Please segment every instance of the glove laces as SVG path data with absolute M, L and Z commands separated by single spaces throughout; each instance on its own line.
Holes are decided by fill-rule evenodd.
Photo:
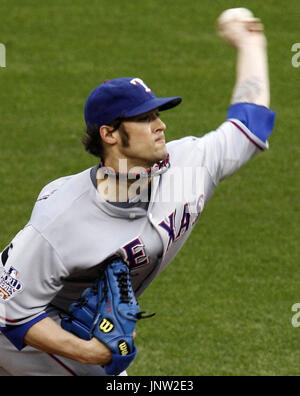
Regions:
M 121 303 L 128 303 L 132 302 L 132 298 L 130 296 L 130 290 L 133 294 L 133 292 L 130 286 L 129 288 L 130 282 L 130 274 L 125 271 L 119 274 L 118 275 L 118 281 L 120 289 L 121 295 Z M 147 312 L 143 311 L 138 313 L 135 316 L 137 320 L 149 318 L 154 317 L 155 313 L 148 315 L 143 315 Z
M 128 303 L 132 302 L 132 300 L 130 296 L 129 279 L 129 273 L 128 273 L 125 271 L 124 271 L 117 275 L 118 284 L 120 289 L 121 299 L 121 303 Z

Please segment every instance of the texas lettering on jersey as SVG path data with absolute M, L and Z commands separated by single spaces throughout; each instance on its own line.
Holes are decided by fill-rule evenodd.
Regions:
M 173 243 L 185 234 L 191 226 L 194 226 L 198 219 L 203 209 L 204 201 L 204 195 L 202 194 L 197 201 L 196 208 L 196 216 L 192 221 L 192 215 L 195 211 L 191 211 L 189 203 L 185 203 L 184 205 L 179 228 L 177 232 L 175 228 L 176 220 L 176 210 L 167 216 L 168 220 L 164 220 L 159 223 L 159 227 L 165 230 L 168 234 L 169 239 L 166 251 L 168 250 L 172 243 Z
M 125 259 L 126 261 L 129 265 L 129 267 L 135 267 L 135 268 L 149 263 L 149 260 L 146 254 L 144 245 L 141 240 L 140 238 L 137 238 L 125 245 L 122 249 L 124 251 L 125 255 Z
M 179 227 L 177 231 L 175 226 L 176 222 L 176 210 L 167 216 L 168 220 L 164 220 L 159 223 L 158 226 L 165 230 L 167 234 L 169 239 L 166 251 L 168 250 L 172 243 L 173 243 L 185 234 L 191 226 L 194 226 L 200 215 L 202 211 L 203 207 L 204 199 L 203 193 L 199 198 L 197 202 L 196 209 L 196 217 L 192 220 L 192 212 L 188 203 L 184 204 Z M 125 255 L 125 259 L 131 268 L 136 268 L 144 265 L 149 263 L 149 259 L 145 250 L 144 244 L 141 239 L 137 237 L 122 247 L 122 251 L 123 251 Z

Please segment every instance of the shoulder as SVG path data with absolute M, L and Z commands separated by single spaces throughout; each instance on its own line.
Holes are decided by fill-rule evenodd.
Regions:
M 72 179 L 73 176 L 71 175 L 69 176 L 62 177 L 52 181 L 43 187 L 38 196 L 37 201 L 40 201 L 48 199 L 51 195 L 52 195 L 67 182 Z
M 167 143 L 167 149 L 172 163 L 176 162 L 180 164 L 191 163 L 196 160 L 198 161 L 201 156 L 201 152 L 204 156 L 204 152 L 212 145 L 211 142 L 210 136 L 218 136 L 218 132 L 223 131 L 229 131 L 236 128 L 231 122 L 227 121 L 220 125 L 218 129 L 209 131 L 204 134 L 200 136 L 187 136 L 180 139 L 174 140 Z
M 32 212 L 30 223 L 34 225 L 37 229 L 41 230 L 47 226 L 48 224 L 68 210 L 72 205 L 72 204 L 85 194 L 89 189 L 94 188 L 90 176 L 91 168 L 80 173 L 59 178 L 46 185 L 41 191 L 38 197 Z
M 175 156 L 173 155 L 179 154 L 186 151 L 186 149 L 193 147 L 198 140 L 200 138 L 198 138 L 194 136 L 187 136 L 185 137 L 171 141 L 166 144 L 167 148 L 169 154 Z
M 225 120 L 217 129 L 206 132 L 201 135 L 197 136 L 186 136 L 182 138 L 168 142 L 167 147 L 169 154 L 177 155 L 175 153 L 180 153 L 188 152 L 185 150 L 191 150 L 193 151 L 200 148 L 207 143 L 205 137 L 215 132 L 236 129 L 230 120 Z

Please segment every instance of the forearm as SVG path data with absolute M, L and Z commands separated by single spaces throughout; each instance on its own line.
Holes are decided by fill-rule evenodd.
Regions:
M 110 350 L 96 339 L 88 341 L 83 340 L 76 336 L 64 330 L 50 318 L 46 318 L 33 325 L 27 332 L 24 340 L 26 344 L 47 353 L 51 353 L 66 357 L 79 362 L 87 364 L 94 364 L 105 365 L 109 363 L 111 359 L 111 354 Z
M 269 107 L 270 101 L 269 75 L 268 70 L 267 47 L 267 41 L 263 31 L 263 26 L 260 19 L 254 17 L 250 10 L 242 8 L 237 8 L 233 9 L 229 9 L 223 12 L 218 19 L 218 33 L 226 42 L 237 50 L 237 75 L 232 97 L 231 104 L 242 102 L 246 102 Z
M 265 38 L 262 34 L 254 34 L 254 36 L 249 38 L 239 46 L 237 57 L 237 76 L 236 83 L 234 88 L 231 102 L 232 104 L 240 102 L 248 102 L 269 107 L 270 101 L 269 72 L 268 71 L 267 46 Z

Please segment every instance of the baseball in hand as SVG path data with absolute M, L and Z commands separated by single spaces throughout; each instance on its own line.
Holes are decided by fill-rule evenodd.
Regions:
M 254 18 L 254 17 L 253 13 L 249 10 L 245 8 L 231 8 L 233 9 L 228 9 L 223 12 L 218 19 L 218 23 L 221 24 L 234 21 L 241 21 L 250 20 Z
M 217 20 L 217 24 L 218 34 L 221 37 L 231 45 L 237 47 L 251 36 L 258 33 L 259 34 L 263 32 L 263 26 L 259 18 L 254 17 L 253 13 L 249 10 L 245 8 L 234 8 L 226 10 L 221 14 Z

